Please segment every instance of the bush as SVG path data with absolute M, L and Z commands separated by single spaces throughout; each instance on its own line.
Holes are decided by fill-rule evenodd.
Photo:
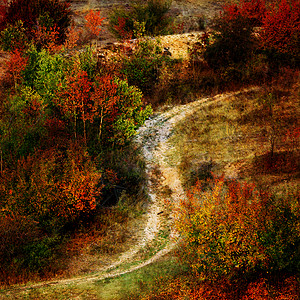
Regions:
M 153 35 L 166 34 L 168 30 L 168 26 L 172 23 L 172 18 L 167 15 L 171 5 L 171 0 L 149 0 L 145 1 L 137 0 L 132 2 L 132 6 L 129 10 L 121 9 L 114 10 L 110 17 L 109 16 L 110 30 L 119 38 L 133 38 L 137 37 L 135 32 L 136 28 L 134 23 L 137 22 L 145 25 L 145 33 L 148 35 Z
M 262 24 L 261 43 L 267 54 L 270 62 L 277 65 L 281 63 L 289 63 L 300 64 L 300 1 L 298 0 L 290 1 L 282 0 L 277 7 L 273 4 L 268 10 L 263 19 Z
M 71 12 L 69 8 L 69 4 L 66 2 L 62 2 L 58 0 L 42 0 L 38 1 L 32 0 L 12 0 L 1 10 L 0 21 L 0 32 L 12 26 L 18 28 L 18 22 L 22 21 L 26 35 L 29 40 L 32 40 L 35 31 L 40 28 L 44 27 L 49 30 L 55 28 L 58 30 L 58 39 L 59 43 L 63 43 L 66 37 L 66 30 L 70 24 L 71 20 Z M 6 38 L 5 47 L 7 48 L 8 42 Z M 14 36 L 11 43 L 13 44 L 9 47 L 13 46 Z
M 22 21 L 20 20 L 13 24 L 14 25 L 9 24 L 4 30 L 0 32 L 0 42 L 1 46 L 4 51 L 12 51 L 15 49 L 22 49 L 26 48 L 29 41 Z
M 33 272 L 37 272 L 41 275 L 45 275 L 50 271 L 54 271 L 58 268 L 57 260 L 59 253 L 59 247 L 62 242 L 62 238 L 57 235 L 46 236 L 43 229 L 40 228 L 39 223 L 33 220 L 31 216 L 23 216 L 19 214 L 19 212 L 2 209 L 0 213 L 0 261 L 1 265 L 0 272 L 0 283 L 9 284 L 15 283 L 23 277 L 26 272 L 27 275 Z
M 5 110 L 7 114 L 3 114 L 3 130 L 8 132 L 6 136 L 1 139 L 2 148 L 6 160 L 13 154 L 19 158 L 27 155 L 39 147 L 45 147 L 48 142 L 52 145 L 55 138 L 57 143 L 62 137 L 61 133 L 50 141 L 43 141 L 54 131 L 48 126 L 53 119 L 61 132 L 63 128 L 65 138 L 69 140 L 72 133 L 77 141 L 83 135 L 85 145 L 91 148 L 100 150 L 99 146 L 123 145 L 128 142 L 131 136 L 135 134 L 135 130 L 142 124 L 152 111 L 150 106 L 144 106 L 141 91 L 137 88 L 129 85 L 126 81 L 114 79 L 110 76 L 96 76 L 96 63 L 94 55 L 90 47 L 78 55 L 66 58 L 62 52 L 51 54 L 45 49 L 38 51 L 35 46 L 31 46 L 25 53 L 24 57 L 17 51 L 15 62 L 19 63 L 12 64 L 11 71 L 16 85 L 15 94 L 7 97 Z M 14 119 L 9 121 L 8 114 L 14 114 Z M 5 129 L 9 122 L 15 125 Z M 149 77 L 154 75 L 148 72 Z
M 14 84 L 15 89 L 17 89 L 18 85 L 23 82 L 23 77 L 28 61 L 27 57 L 20 51 L 16 48 L 15 50 L 11 52 L 10 58 L 7 64 L 8 70 L 8 78 L 12 80 Z
M 300 209 L 299 196 L 287 193 L 284 197 L 273 197 L 269 199 L 269 207 L 267 207 L 269 216 L 265 219 L 263 223 L 265 230 L 260 230 L 260 245 L 263 247 L 268 258 L 267 267 L 265 271 L 272 273 L 284 272 L 292 274 L 297 274 L 300 270 L 300 237 L 299 232 L 300 224 L 299 219 Z
M 7 171 L 5 176 L 2 177 L 3 187 L 1 197 L 6 203 L 6 207 L 22 216 L 26 216 L 38 223 L 38 226 L 45 232 L 56 232 L 62 229 L 68 224 L 74 222 L 82 217 L 87 217 L 95 211 L 96 207 L 96 202 L 100 194 L 101 188 L 99 184 L 101 174 L 97 171 L 87 155 L 83 150 L 76 146 L 70 145 L 69 149 L 59 149 L 51 148 L 43 152 L 37 150 L 35 154 L 19 160 L 17 164 L 16 170 Z M 6 190 L 12 191 L 9 194 L 4 191 Z
M 117 79 L 115 81 L 117 85 L 117 94 L 120 98 L 120 101 L 117 102 L 117 110 L 119 111 L 119 115 L 116 119 L 111 129 L 113 136 L 112 142 L 122 145 L 130 139 L 136 133 L 136 129 L 140 127 L 150 115 L 152 113 L 152 109 L 150 105 L 144 106 L 143 104 L 141 91 L 137 88 L 129 85 L 126 81 Z
M 164 61 L 168 60 L 162 53 L 159 43 L 152 42 L 150 39 L 145 38 L 139 41 L 131 56 L 123 56 L 121 73 L 122 73 L 127 77 L 129 85 L 136 86 L 141 89 L 144 94 L 148 95 L 152 93 L 155 85 L 159 79 L 160 68 L 162 67 Z
M 243 0 L 238 3 L 238 4 L 234 2 L 228 3 L 223 6 L 223 10 L 224 12 L 223 16 L 225 16 L 231 20 L 237 18 L 238 16 L 242 16 L 248 19 L 250 23 L 253 27 L 256 26 L 260 26 L 262 25 L 262 21 L 267 11 L 266 2 L 265 0 Z
M 0 215 L 0 262 L 2 266 L 9 261 L 11 261 L 14 257 L 19 256 L 22 252 L 24 247 L 38 238 L 41 234 L 36 222 L 33 221 L 30 217 L 26 217 L 22 216 L 17 212 L 13 212 L 2 208 Z M 4 188 L 3 184 L 0 189 Z
M 95 73 L 96 75 L 97 59 L 95 53 L 92 48 L 93 47 L 88 46 L 79 54 L 80 68 L 82 70 L 86 72 L 90 80 L 94 79 Z
M 255 47 L 255 40 L 253 36 L 253 26 L 248 18 L 240 14 L 232 18 L 226 11 L 225 13 L 216 19 L 215 19 L 213 27 L 215 31 L 213 34 L 211 43 L 208 44 L 204 53 L 204 57 L 210 67 L 216 70 L 228 67 L 228 66 L 238 64 L 246 64 L 253 54 Z
M 24 85 L 31 87 L 36 90 L 36 91 L 49 106 L 51 108 L 53 108 L 53 102 L 58 90 L 59 90 L 61 84 L 65 82 L 66 75 L 71 68 L 72 64 L 72 59 L 67 60 L 64 56 L 59 53 L 52 55 L 46 50 L 38 51 L 36 47 L 32 46 L 27 52 L 29 58 L 28 63 L 24 71 Z
M 27 155 L 35 151 L 37 147 L 39 147 L 41 140 L 45 135 L 45 132 L 43 127 L 46 117 L 45 108 L 45 104 L 39 95 L 33 90 L 27 87 L 21 87 L 16 95 L 11 95 L 6 101 L 6 109 L 1 119 L 1 130 L 5 134 L 1 135 L 0 143 L 2 151 L 4 169 L 6 166 L 12 168 L 18 159 Z
M 213 280 L 224 276 L 228 279 L 237 278 L 242 275 L 246 277 L 257 271 L 269 272 L 275 274 L 288 271 L 297 274 L 300 269 L 299 258 L 300 237 L 299 232 L 300 225 L 299 218 L 300 209 L 299 200 L 295 195 L 282 199 L 276 199 L 264 192 L 258 191 L 252 184 L 241 184 L 236 181 L 225 182 L 224 178 L 212 180 L 209 190 L 203 191 L 201 181 L 188 193 L 188 200 L 181 203 L 181 214 L 177 226 L 185 241 L 181 253 L 192 269 L 202 278 Z
M 57 260 L 59 246 L 61 243 L 61 238 L 55 235 L 50 237 L 46 236 L 34 242 L 30 243 L 24 247 L 22 255 L 20 262 L 23 268 L 25 268 L 29 271 L 33 272 L 46 273 L 45 271 L 51 268 L 53 269 L 55 264 Z
M 278 70 L 279 64 L 289 64 L 297 66 L 300 60 L 300 40 L 299 36 L 300 26 L 300 0 L 290 1 L 282 0 L 279 3 L 267 5 L 265 0 L 247 1 L 242 1 L 238 4 L 232 3 L 224 6 L 221 15 L 214 20 L 213 27 L 214 31 L 212 40 L 207 47 L 204 56 L 210 66 L 215 69 L 231 67 L 236 64 L 238 68 L 243 68 L 252 57 L 262 53 L 267 56 L 268 62 L 273 69 Z M 260 26 L 259 31 L 254 27 Z

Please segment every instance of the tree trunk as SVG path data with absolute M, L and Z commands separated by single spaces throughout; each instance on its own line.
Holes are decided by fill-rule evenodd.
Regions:
M 99 132 L 98 137 L 99 143 L 101 138 L 102 133 L 102 129 L 103 119 L 103 108 L 101 108 L 100 122 L 99 127 Z
M 84 128 L 84 138 L 85 148 L 87 144 L 86 131 L 86 124 L 85 115 L 84 104 L 82 100 L 82 117 Z
M 0 155 L 0 170 L 1 174 L 0 172 L 1 176 L 3 172 L 3 153 L 1 148 Z

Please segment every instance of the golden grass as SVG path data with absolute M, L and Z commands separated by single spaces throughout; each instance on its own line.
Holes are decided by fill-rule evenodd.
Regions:
M 180 161 L 179 168 L 186 186 L 193 184 L 197 176 L 201 178 L 209 176 L 210 170 L 218 175 L 223 174 L 227 177 L 253 181 L 264 187 L 272 187 L 275 191 L 279 185 L 288 183 L 293 186 L 299 181 L 299 142 L 294 141 L 294 146 L 285 140 L 285 135 L 288 130 L 299 126 L 297 119 L 299 115 L 299 88 L 287 90 L 273 88 L 269 90 L 260 89 L 260 91 L 244 93 L 237 96 L 225 98 L 221 101 L 213 101 L 206 105 L 201 106 L 198 110 L 179 124 L 171 141 L 173 148 L 172 159 Z M 273 106 L 273 115 L 271 118 L 266 105 L 263 101 L 270 92 L 276 95 Z M 273 158 L 270 158 L 271 144 L 269 139 L 275 136 L 275 149 Z M 266 163 L 270 160 L 269 165 Z
M 0 299 L 23 299 L 46 300 L 54 299 L 58 300 L 79 299 L 112 300 L 139 299 L 143 296 L 151 294 L 154 291 L 159 288 L 159 278 L 171 278 L 179 274 L 184 271 L 182 266 L 180 266 L 175 258 L 171 256 L 168 256 L 142 269 L 137 270 L 127 274 L 112 278 L 108 278 L 100 280 L 74 282 L 69 284 L 62 283 L 53 285 L 49 284 L 45 284 L 38 287 L 28 289 L 24 289 L 21 287 L 8 290 L 0 290 Z

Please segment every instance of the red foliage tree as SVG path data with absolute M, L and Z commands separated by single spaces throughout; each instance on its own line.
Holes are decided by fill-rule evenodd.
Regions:
M 1 201 L 5 203 L 6 208 L 22 216 L 26 216 L 39 223 L 39 227 L 47 231 L 55 230 L 67 223 L 75 220 L 82 216 L 88 215 L 94 211 L 96 207 L 96 199 L 100 194 L 102 187 L 99 183 L 101 175 L 96 169 L 89 157 L 79 146 L 71 143 L 68 150 L 60 150 L 54 147 L 44 151 L 37 151 L 34 155 L 23 158 L 18 161 L 16 170 L 6 170 L 1 179 L 0 191 Z
M 283 0 L 279 3 L 278 7 L 274 4 L 270 6 L 265 15 L 262 21 L 262 27 L 261 40 L 263 48 L 268 49 L 272 49 L 281 53 L 285 53 L 297 56 L 300 54 L 300 1 L 298 0 L 286 1 L 288 0 Z
M 222 16 L 228 19 L 228 20 L 232 20 L 235 19 L 240 15 L 249 19 L 252 26 L 260 26 L 262 23 L 262 21 L 266 12 L 266 5 L 264 0 L 255 0 L 251 1 L 247 0 L 244 0 L 238 3 L 229 3 L 223 6 L 223 9 Z
M 17 88 L 17 85 L 21 82 L 22 76 L 22 71 L 24 71 L 28 60 L 19 49 L 15 49 L 15 50 L 11 52 L 10 58 L 7 64 L 7 68 L 9 76 L 13 81 L 14 83 L 15 88 Z
M 102 22 L 105 18 L 104 17 L 102 18 L 101 19 L 100 14 L 99 10 L 98 12 L 91 10 L 90 10 L 88 14 L 85 17 L 86 22 L 85 26 L 94 37 L 98 37 L 101 31 L 101 26 Z
M 273 64 L 272 67 L 278 68 L 279 62 L 299 62 L 300 56 L 300 0 L 281 0 L 278 2 L 269 4 L 266 0 L 243 0 L 238 3 L 231 3 L 224 5 L 223 10 L 220 15 L 215 21 L 214 28 L 215 30 L 213 43 L 208 45 L 205 57 L 209 64 L 215 68 L 225 65 L 228 59 L 229 63 L 243 62 L 248 62 L 251 57 L 259 48 L 264 50 L 269 62 Z M 254 29 L 259 26 L 259 30 Z M 250 55 L 245 55 L 249 52 Z
M 118 17 L 118 24 L 114 26 L 114 29 L 118 36 L 124 41 L 131 39 L 133 36 L 133 32 L 127 29 L 127 18 L 123 17 Z
M 68 49 L 72 49 L 76 47 L 78 42 L 81 31 L 81 30 L 76 29 L 74 25 L 73 25 L 69 27 L 66 35 L 66 39 L 64 43 L 64 47 Z
M 117 114 L 117 110 L 116 103 L 121 99 L 117 94 L 117 84 L 113 80 L 111 74 L 106 76 L 97 78 L 94 85 L 94 91 L 92 95 L 92 99 L 94 104 L 95 117 L 99 117 L 99 124 L 98 139 L 100 142 L 101 136 L 103 131 L 104 121 L 109 124 L 112 123 Z
M 59 43 L 59 30 L 60 29 L 55 26 L 51 27 L 41 26 L 38 26 L 33 30 L 34 42 L 39 48 L 45 48 L 49 50 L 51 54 L 60 50 L 62 46 Z
M 74 119 L 74 131 L 75 141 L 77 138 L 77 120 L 80 119 L 83 121 L 84 129 L 84 138 L 85 144 L 87 139 L 86 134 L 86 121 L 93 121 L 91 106 L 90 101 L 90 92 L 92 85 L 91 81 L 89 79 L 86 71 L 79 70 L 75 67 L 71 75 L 67 76 L 66 83 L 66 87 L 59 93 L 57 101 L 63 112 L 66 116 Z

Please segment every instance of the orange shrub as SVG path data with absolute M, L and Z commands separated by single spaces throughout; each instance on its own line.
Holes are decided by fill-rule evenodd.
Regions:
M 203 191 L 201 182 L 197 183 L 187 195 L 187 200 L 181 200 L 178 220 L 176 225 L 184 240 L 183 248 L 180 252 L 182 259 L 188 263 L 194 272 L 204 279 L 214 280 L 221 277 L 233 278 L 241 274 L 245 277 L 253 272 L 260 271 L 267 271 L 273 273 L 282 271 L 297 272 L 300 268 L 298 247 L 300 243 L 299 198 L 295 195 L 287 195 L 281 199 L 272 197 L 268 193 L 260 191 L 253 185 L 246 183 L 242 184 L 234 180 L 226 182 L 223 177 L 212 180 L 209 187 Z
M 2 177 L 2 183 L 1 196 L 6 199 L 5 207 L 23 216 L 27 216 L 38 223 L 39 227 L 48 232 L 59 230 L 69 222 L 73 222 L 80 217 L 89 215 L 95 210 L 97 197 L 99 197 L 102 186 L 98 184 L 101 176 L 96 170 L 89 158 L 81 149 L 76 146 L 72 145 L 69 150 L 51 148 L 43 152 L 38 150 L 34 155 L 18 160 L 17 169 Z

